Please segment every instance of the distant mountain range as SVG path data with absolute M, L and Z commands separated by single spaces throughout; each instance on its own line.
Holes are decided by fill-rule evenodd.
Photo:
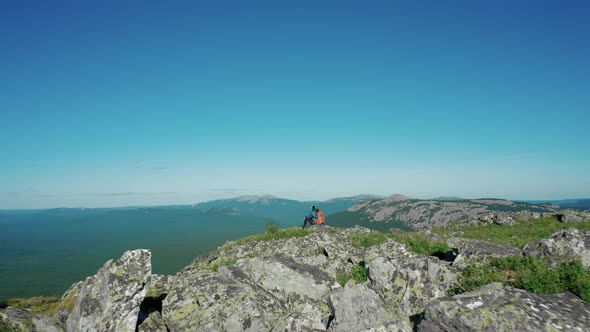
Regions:
M 245 214 L 263 217 L 280 222 L 282 227 L 291 226 L 301 224 L 304 216 L 310 212 L 312 205 L 316 205 L 328 215 L 347 210 L 357 204 L 369 201 L 376 201 L 385 198 L 381 196 L 369 195 L 360 195 L 349 197 L 345 197 L 335 198 L 324 201 L 300 201 L 287 199 L 266 195 L 264 196 L 243 196 L 235 198 L 215 200 L 201 203 L 193 205 L 193 208 L 204 210 L 212 208 L 230 208 Z

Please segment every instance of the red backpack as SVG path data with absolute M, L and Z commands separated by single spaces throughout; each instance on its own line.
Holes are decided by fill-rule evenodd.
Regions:
M 317 224 L 320 225 L 325 224 L 325 217 L 323 211 L 319 210 L 317 211 L 318 219 Z

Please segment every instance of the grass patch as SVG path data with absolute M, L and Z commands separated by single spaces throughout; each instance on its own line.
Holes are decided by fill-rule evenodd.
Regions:
M 342 274 L 336 277 L 336 281 L 342 286 L 344 286 L 349 280 L 353 279 L 356 283 L 361 283 L 366 281 L 368 277 L 368 270 L 366 267 L 364 262 L 361 262 L 361 263 L 351 270 L 351 272 L 349 273 Z
M 288 229 L 278 230 L 277 232 L 271 233 L 269 232 L 261 234 L 251 236 L 240 239 L 236 241 L 236 245 L 242 245 L 252 241 L 266 241 L 296 237 L 303 237 L 308 235 L 314 231 L 297 228 L 290 228 Z
M 534 258 L 528 257 L 494 258 L 486 265 L 475 267 L 469 267 L 463 270 L 459 283 L 450 293 L 456 294 L 474 290 L 492 282 L 501 282 L 506 285 L 527 290 L 534 293 L 556 293 L 568 290 L 581 297 L 585 301 L 590 302 L 590 273 L 578 262 L 566 262 L 553 269 L 546 258 Z
M 225 260 L 216 261 L 212 264 L 207 267 L 206 269 L 211 270 L 215 272 L 219 272 L 218 271 L 221 266 L 230 266 L 236 264 L 237 260 L 238 259 L 223 259 Z
M 400 243 L 407 244 L 414 252 L 425 255 L 436 256 L 443 259 L 446 253 L 452 249 L 446 245 L 446 241 L 437 241 L 435 242 L 431 241 L 429 237 L 423 234 L 415 232 L 399 232 L 392 235 L 393 238 Z
M 75 297 L 68 298 L 63 300 L 55 297 L 36 296 L 31 298 L 16 298 L 7 300 L 2 306 L 8 306 L 22 308 L 31 310 L 31 315 L 39 313 L 44 315 L 51 316 L 55 314 L 60 310 L 64 310 L 71 311 L 76 301 Z
M 349 236 L 349 239 L 355 247 L 369 247 L 383 243 L 387 239 L 391 237 L 391 235 L 377 232 L 362 234 L 354 234 Z
M 446 238 L 454 234 L 452 233 L 463 232 L 457 236 L 465 238 L 489 241 L 501 244 L 513 245 L 520 248 L 533 241 L 549 237 L 557 231 L 574 227 L 582 231 L 590 229 L 590 222 L 571 222 L 561 223 L 554 217 L 547 217 L 533 220 L 521 221 L 514 225 L 510 226 L 491 224 L 475 225 L 455 224 L 443 227 L 432 228 L 432 232 Z

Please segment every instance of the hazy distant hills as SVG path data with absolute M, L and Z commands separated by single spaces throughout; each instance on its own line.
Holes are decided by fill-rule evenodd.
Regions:
M 326 201 L 300 201 L 281 198 L 273 196 L 266 195 L 264 196 L 244 196 L 228 199 L 223 199 L 205 202 L 193 205 L 193 208 L 200 210 L 214 208 L 230 208 L 243 214 L 259 216 L 278 221 L 282 227 L 294 225 L 301 223 L 304 216 L 309 213 L 312 205 L 316 205 L 328 215 L 347 210 L 357 204 L 369 201 L 375 201 L 384 198 L 380 196 L 370 195 L 360 195 L 349 197 L 334 198 Z
M 552 204 L 557 205 L 562 208 L 571 208 L 575 209 L 586 210 L 590 209 L 590 198 L 582 198 L 580 199 L 575 199 L 553 200 L 540 200 L 526 201 L 527 203 L 536 204 Z
M 379 230 L 387 230 L 391 228 L 398 228 L 408 230 L 412 228 L 429 228 L 444 225 L 454 221 L 478 218 L 491 212 L 510 212 L 527 211 L 541 213 L 555 212 L 551 207 L 544 205 L 537 205 L 500 199 L 475 199 L 471 200 L 451 198 L 439 198 L 431 200 L 420 200 L 401 195 L 394 195 L 382 200 L 361 203 L 345 211 L 331 215 L 328 222 L 332 225 L 342 227 L 350 227 L 356 224 Z

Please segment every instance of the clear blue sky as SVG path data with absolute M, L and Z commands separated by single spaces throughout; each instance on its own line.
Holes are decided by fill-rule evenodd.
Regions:
M 244 194 L 273 194 L 294 199 L 318 199 L 362 193 L 389 195 L 397 192 L 421 198 L 445 195 L 539 199 L 590 196 L 590 6 L 587 1 L 257 1 L 148 1 L 1 1 L 0 12 L 0 209 L 69 206 L 110 206 L 189 203 Z

